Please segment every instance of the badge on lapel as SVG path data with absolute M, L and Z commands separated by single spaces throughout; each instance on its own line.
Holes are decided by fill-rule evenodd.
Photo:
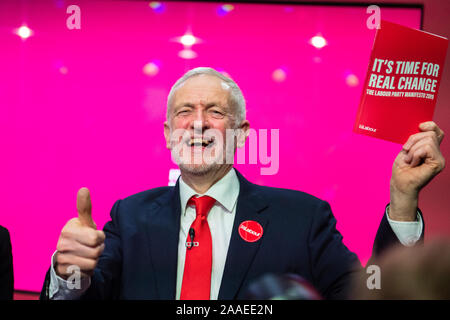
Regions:
M 263 228 L 262 227 L 258 222 L 250 220 L 249 220 L 242 222 L 239 226 L 239 234 L 243 240 L 247 241 L 248 242 L 255 242 L 259 240 L 262 236 L 263 232 Z

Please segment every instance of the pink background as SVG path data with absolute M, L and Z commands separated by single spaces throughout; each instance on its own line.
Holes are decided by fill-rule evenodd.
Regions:
M 389 184 L 392 162 L 402 146 L 356 134 L 352 130 L 375 32 L 366 28 L 366 7 L 233 4 L 235 9 L 226 14 L 217 14 L 221 4 L 166 2 L 158 11 L 149 7 L 147 2 L 105 1 L 78 1 L 81 11 L 81 30 L 68 30 L 66 9 L 72 2 L 50 1 L 1 1 L 0 6 L 0 149 L 2 153 L 0 171 L 1 224 L 10 230 L 13 248 L 16 289 L 39 292 L 60 232 L 66 221 L 76 215 L 75 203 L 77 190 L 84 185 L 91 190 L 94 218 L 99 228 L 105 224 L 114 201 L 140 191 L 168 184 L 169 170 L 175 168 L 165 147 L 162 124 L 165 116 L 165 100 L 171 86 L 185 71 L 198 66 L 210 66 L 230 74 L 240 86 L 247 100 L 247 116 L 254 129 L 280 129 L 280 166 L 277 175 L 260 176 L 260 168 L 268 165 L 237 165 L 238 169 L 250 180 L 256 183 L 305 191 L 330 202 L 345 243 L 365 263 L 370 255 L 375 234 L 389 196 Z M 421 10 L 412 8 L 382 8 L 383 19 L 419 29 Z M 181 36 L 189 30 L 202 41 L 191 48 L 199 56 L 190 60 L 177 56 L 183 45 L 170 39 Z M 22 41 L 13 31 L 25 22 L 34 32 L 32 37 Z M 329 43 L 320 50 L 309 44 L 310 38 L 320 33 Z M 158 73 L 152 76 L 143 73 L 143 67 L 151 62 L 158 66 Z M 286 76 L 285 81 L 275 82 L 271 74 L 280 67 Z M 359 79 L 359 85 L 348 85 L 349 74 Z

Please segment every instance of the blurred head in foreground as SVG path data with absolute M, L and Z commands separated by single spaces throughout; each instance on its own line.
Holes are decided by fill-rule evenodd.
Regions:
M 395 247 L 388 251 L 372 264 L 378 265 L 380 273 L 379 289 L 375 288 L 371 289 L 368 288 L 371 274 L 364 272 L 359 275 L 355 281 L 352 299 L 389 300 L 431 300 L 450 299 L 450 239 L 433 239 L 423 245 L 412 247 Z
M 321 300 L 322 298 L 313 286 L 305 279 L 295 274 L 285 274 L 281 275 L 277 274 L 265 274 L 265 275 L 253 281 L 247 289 L 246 295 L 246 299 L 253 300 Z

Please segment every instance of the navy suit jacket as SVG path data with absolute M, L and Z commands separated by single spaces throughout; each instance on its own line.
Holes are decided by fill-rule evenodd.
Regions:
M 253 281 L 268 273 L 282 274 L 293 273 L 300 275 L 308 281 L 326 298 L 345 298 L 354 272 L 362 267 L 356 255 L 348 250 L 342 242 L 342 235 L 335 229 L 336 222 L 328 203 L 305 193 L 298 191 L 261 186 L 250 183 L 236 170 L 240 185 L 240 192 L 238 198 L 235 218 L 218 299 L 245 299 L 246 288 Z M 105 226 L 105 249 L 94 272 L 91 285 L 81 299 L 175 299 L 180 218 L 181 213 L 179 187 L 178 182 L 175 187 L 161 187 L 142 192 L 116 202 L 111 210 L 111 220 Z M 375 240 L 374 252 L 379 253 L 387 247 L 398 242 L 384 214 Z M 246 242 L 239 236 L 238 226 L 245 220 L 257 221 L 263 228 L 263 236 L 257 242 Z M 48 297 L 49 272 L 40 298 L 44 299 Z

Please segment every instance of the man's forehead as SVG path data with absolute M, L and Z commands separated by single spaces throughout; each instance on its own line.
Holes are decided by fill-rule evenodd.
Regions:
M 207 102 L 211 100 L 215 100 L 220 99 L 220 100 L 227 99 L 229 92 L 230 87 L 224 82 L 219 78 L 214 76 L 208 75 L 200 75 L 188 79 L 182 84 L 178 87 L 175 93 L 175 101 L 179 103 L 185 101 L 179 101 L 187 99 L 189 100 L 194 99 L 198 101 L 201 100 Z

